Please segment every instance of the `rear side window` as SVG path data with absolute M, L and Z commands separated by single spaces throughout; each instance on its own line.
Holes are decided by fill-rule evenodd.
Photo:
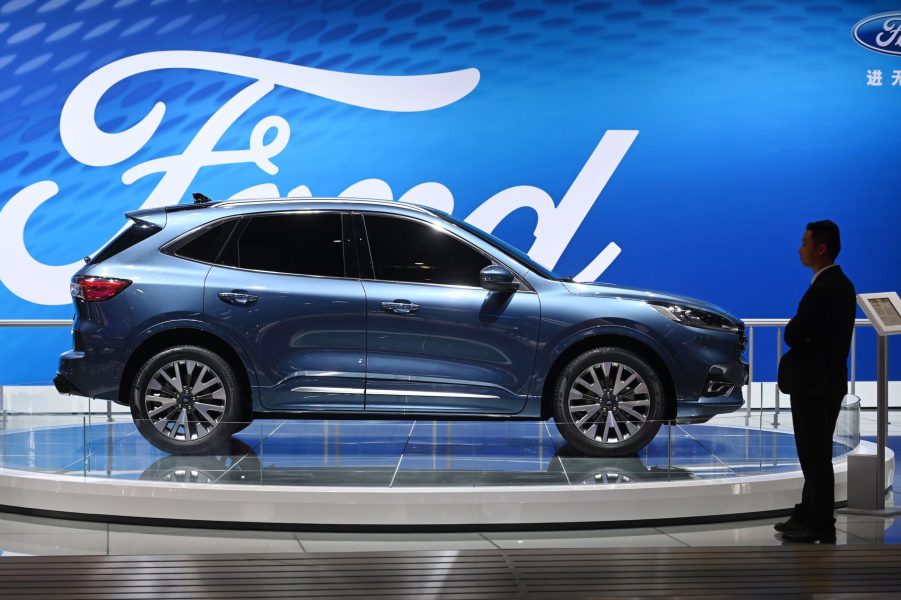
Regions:
M 443 231 L 427 224 L 397 217 L 365 215 L 365 225 L 376 279 L 390 281 L 480 287 L 480 271 L 493 262 L 487 257 L 467 244 Z
M 246 223 L 234 238 L 236 238 L 222 254 L 218 263 L 251 270 L 290 274 L 332 277 L 344 277 L 344 246 L 342 234 L 342 221 L 340 213 L 283 213 L 279 214 L 253 216 L 245 219 Z
M 231 219 L 226 222 L 217 224 L 206 228 L 193 237 L 186 243 L 180 246 L 174 253 L 178 256 L 207 263 L 215 263 L 222 247 L 237 224 L 239 219 Z
M 117 237 L 92 258 L 89 264 L 94 265 L 98 264 L 149 238 L 162 229 L 159 226 L 142 222 L 134 222 L 131 226 L 126 229 Z

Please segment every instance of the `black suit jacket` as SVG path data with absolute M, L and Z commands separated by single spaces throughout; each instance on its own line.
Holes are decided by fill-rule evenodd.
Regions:
M 786 326 L 784 340 L 796 355 L 794 375 L 797 381 L 809 382 L 809 390 L 832 396 L 844 396 L 847 392 L 847 361 L 856 314 L 856 293 L 853 285 L 838 265 L 821 272 L 801 299 L 796 314 Z

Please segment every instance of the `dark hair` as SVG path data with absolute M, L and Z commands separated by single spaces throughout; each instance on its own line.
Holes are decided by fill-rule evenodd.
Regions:
M 822 220 L 813 222 L 807 224 L 806 229 L 810 231 L 815 248 L 820 244 L 825 244 L 827 254 L 833 262 L 837 257 L 841 248 L 839 227 L 835 223 L 830 220 Z

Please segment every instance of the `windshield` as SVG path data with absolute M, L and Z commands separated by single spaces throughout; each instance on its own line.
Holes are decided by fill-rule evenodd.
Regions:
M 536 262 L 525 253 L 508 243 L 472 225 L 441 211 L 428 207 L 424 207 L 437 216 L 460 227 L 484 241 L 511 256 L 529 268 L 545 278 L 557 280 L 570 280 L 550 270 Z

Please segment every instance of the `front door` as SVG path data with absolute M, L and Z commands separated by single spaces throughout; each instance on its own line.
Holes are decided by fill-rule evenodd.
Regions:
M 224 330 L 245 347 L 256 371 L 262 405 L 269 410 L 362 411 L 364 403 L 365 349 L 365 305 L 362 284 L 356 276 L 356 260 L 345 260 L 345 231 L 350 233 L 350 226 L 339 212 L 303 212 L 255 214 L 244 218 L 218 261 L 223 266 L 213 266 L 207 278 L 205 288 L 205 317 L 212 325 Z M 349 273 L 346 263 L 354 265 Z
M 522 288 L 515 292 L 491 292 L 479 286 L 479 271 L 493 262 L 490 257 L 461 239 L 427 223 L 403 217 L 384 215 L 365 215 L 365 224 L 372 263 L 362 265 L 367 303 L 367 353 L 366 412 L 382 412 L 515 415 L 525 406 L 534 362 L 541 314 L 537 294 Z M 354 221 L 360 229 L 362 218 Z M 364 246 L 360 255 L 367 257 Z

